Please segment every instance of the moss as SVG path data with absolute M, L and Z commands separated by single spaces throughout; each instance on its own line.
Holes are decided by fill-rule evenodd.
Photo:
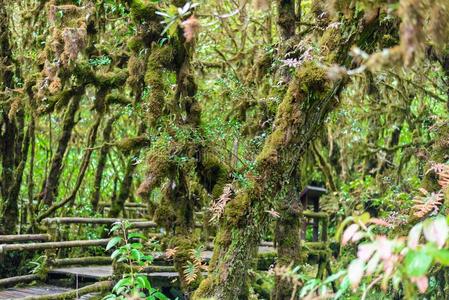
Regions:
M 127 71 L 120 69 L 116 69 L 113 71 L 109 72 L 99 73 L 95 75 L 95 82 L 94 82 L 97 87 L 119 88 L 124 85 L 128 76 L 128 75 Z
M 113 94 L 108 94 L 106 97 L 106 103 L 111 104 L 116 104 L 126 106 L 132 104 L 131 100 L 127 97 L 122 94 L 116 93 L 111 93 Z
M 257 268 L 259 270 L 269 270 L 272 265 L 276 262 L 277 258 L 277 252 L 275 251 L 271 252 L 258 253 Z
M 132 0 L 130 4 L 130 11 L 132 16 L 135 21 L 143 21 L 151 19 L 155 15 L 156 7 L 154 2 L 147 0 Z
M 165 87 L 163 77 L 163 69 L 169 67 L 173 61 L 174 54 L 172 46 L 167 45 L 161 46 L 157 45 L 153 45 L 147 64 L 147 70 L 144 79 L 146 84 L 151 87 L 149 98 L 148 96 L 149 101 L 147 104 L 149 111 L 149 120 L 152 125 L 159 119 L 163 112 L 165 104 Z
M 127 83 L 135 90 L 141 87 L 143 77 L 145 69 L 145 67 L 143 59 L 137 55 L 132 54 L 134 55 L 131 55 L 128 61 L 127 67 L 129 75 L 128 80 L 127 78 Z
M 228 204 L 225 209 L 225 218 L 228 223 L 237 226 L 243 221 L 245 220 L 245 217 L 248 213 L 250 206 L 251 208 L 252 197 L 254 194 L 250 196 L 251 192 L 251 191 L 245 193 L 240 193 L 233 199 Z
M 117 68 L 112 71 L 108 72 L 100 72 L 96 73 L 93 69 L 88 63 L 84 62 L 80 62 L 75 65 L 72 71 L 77 80 L 84 84 L 93 84 L 98 87 L 117 88 L 122 86 L 126 81 L 128 75 L 127 71 Z
M 71 98 L 75 95 L 75 91 L 71 89 L 65 89 L 59 93 L 49 99 L 49 105 L 50 107 L 54 107 L 56 111 L 59 111 L 64 109 L 68 104 Z
M 221 163 L 219 159 L 213 155 L 209 154 L 204 154 L 201 161 L 199 162 L 198 171 L 200 178 L 201 183 L 205 188 L 212 196 L 213 200 L 219 198 L 223 191 L 224 186 L 228 183 L 228 177 L 229 171 L 227 167 L 222 163 Z
M 137 53 L 138 52 L 144 47 L 144 43 L 141 37 L 139 36 L 134 36 L 129 39 L 127 45 L 129 49 L 133 52 Z
M 192 300 L 214 299 L 215 300 L 215 298 L 211 298 L 207 297 L 207 295 L 211 295 L 213 292 L 213 290 L 217 283 L 215 282 L 214 281 L 212 277 L 207 277 L 202 281 L 200 286 L 196 289 L 192 296 Z
M 91 83 L 95 82 L 95 73 L 87 62 L 78 62 L 78 64 L 77 62 L 72 70 L 71 70 L 74 77 L 76 77 L 80 82 L 85 83 Z
M 121 150 L 121 151 L 128 152 L 132 150 L 137 150 L 150 145 L 150 140 L 146 137 L 148 136 L 140 136 L 136 137 L 130 138 L 125 138 L 115 143 L 115 146 Z
M 188 262 L 195 262 L 192 252 L 197 246 L 199 241 L 191 235 L 185 236 L 181 236 L 177 235 L 171 239 L 169 244 L 170 248 L 177 248 L 176 252 L 174 256 L 174 265 L 179 274 L 184 274 L 185 267 L 187 266 Z M 198 276 L 194 281 L 189 283 L 184 276 L 180 276 L 181 286 L 184 292 L 193 292 L 199 285 L 202 279 L 201 271 L 202 270 L 198 269 Z
M 154 213 L 154 221 L 160 226 L 164 228 L 168 231 L 169 231 L 173 232 L 175 223 L 176 223 L 176 214 L 171 204 L 164 200 L 162 200 L 157 207 Z

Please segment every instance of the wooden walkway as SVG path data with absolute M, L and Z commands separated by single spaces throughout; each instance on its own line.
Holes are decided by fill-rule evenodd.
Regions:
M 50 285 L 44 285 L 40 285 L 20 288 L 11 288 L 4 290 L 0 291 L 0 300 L 13 299 L 29 299 L 33 297 L 46 295 L 59 294 L 65 292 L 72 290 L 71 289 Z M 88 294 L 77 298 L 81 300 L 86 300 L 91 299 L 98 294 Z
M 84 279 L 103 280 L 107 279 L 113 275 L 113 269 L 111 265 L 103 265 L 101 266 L 93 266 L 75 267 L 55 268 L 49 271 L 49 276 L 59 275 L 62 276 L 73 276 Z

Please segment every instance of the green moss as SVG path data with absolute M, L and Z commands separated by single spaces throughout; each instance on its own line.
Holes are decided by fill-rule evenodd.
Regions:
M 275 251 L 271 252 L 266 252 L 260 253 L 258 254 L 257 267 L 258 270 L 269 270 L 270 266 L 274 264 L 276 262 L 277 258 L 277 252 Z
M 109 72 L 99 73 L 95 74 L 94 78 L 94 82 L 97 87 L 118 88 L 124 85 L 128 76 L 128 72 L 122 69 L 117 68 L 113 71 Z
M 147 70 L 144 78 L 145 82 L 150 88 L 150 94 L 148 98 L 149 102 L 147 104 L 149 111 L 149 118 L 150 124 L 154 124 L 162 115 L 165 105 L 165 87 L 163 77 L 163 70 L 172 64 L 174 56 L 174 52 L 172 47 L 168 45 L 161 46 L 157 45 L 153 45 L 147 64 Z
M 172 231 L 176 222 L 176 214 L 171 204 L 166 201 L 163 198 L 157 207 L 154 213 L 154 221 L 160 226 L 164 228 L 168 231 L 170 230 Z
M 108 94 L 106 97 L 106 102 L 109 104 L 117 104 L 126 106 L 132 103 L 130 99 L 127 97 L 121 94 L 117 93 L 111 93 L 113 94 Z
M 136 53 L 140 51 L 144 46 L 144 43 L 141 37 L 139 36 L 134 36 L 129 39 L 127 45 L 130 50 Z
M 177 248 L 176 252 L 174 256 L 174 265 L 179 274 L 184 274 L 185 267 L 188 265 L 188 262 L 195 263 L 195 260 L 191 252 L 196 248 L 198 244 L 198 240 L 191 235 L 185 236 L 179 236 L 179 235 L 172 238 L 169 245 L 172 248 Z M 180 276 L 181 286 L 184 292 L 193 292 L 199 285 L 202 279 L 201 272 L 199 268 L 198 271 L 197 278 L 192 282 L 187 282 L 185 276 Z
M 230 201 L 225 210 L 225 217 L 226 221 L 235 226 L 238 226 L 241 221 L 246 219 L 244 218 L 248 213 L 250 206 L 251 208 L 252 197 L 254 194 L 250 197 L 251 191 L 245 193 L 239 193 L 235 198 Z
M 125 138 L 121 140 L 116 142 L 115 145 L 116 147 L 125 152 L 128 152 L 132 150 L 137 150 L 150 145 L 150 140 L 146 137 L 148 136 L 139 136 L 137 137 L 129 138 Z
M 95 82 L 95 72 L 93 71 L 91 66 L 86 62 L 78 62 L 74 67 L 72 71 L 72 75 L 77 78 L 80 82 L 87 83 L 91 83 Z
M 192 296 L 192 300 L 203 300 L 205 299 L 210 300 L 214 299 L 215 300 L 215 298 L 211 298 L 207 296 L 213 294 L 213 290 L 217 283 L 215 283 L 212 277 L 206 277 L 201 283 Z
M 229 171 L 227 167 L 222 163 L 221 163 L 219 159 L 213 155 L 209 154 L 204 154 L 199 166 L 198 170 L 199 176 L 200 174 L 201 183 L 210 194 L 212 195 L 212 199 L 218 199 L 223 192 L 224 187 L 228 182 L 228 177 Z
M 139 21 L 143 21 L 151 19 L 155 15 L 156 7 L 154 2 L 153 1 L 145 0 L 132 0 L 130 4 L 130 11 L 132 16 L 134 20 Z

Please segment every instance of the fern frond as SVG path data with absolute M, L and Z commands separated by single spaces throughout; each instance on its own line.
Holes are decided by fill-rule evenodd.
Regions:
M 165 252 L 165 255 L 167 259 L 173 258 L 176 254 L 178 249 L 178 247 L 174 247 L 176 248 L 167 248 Z
M 184 267 L 183 275 L 185 280 L 188 283 L 186 284 L 190 284 L 195 281 L 198 275 L 199 270 L 196 265 L 197 264 L 190 262 L 192 261 L 187 261 L 187 263 Z
M 421 218 L 431 213 L 437 213 L 442 202 L 444 196 L 442 192 L 440 191 L 436 193 L 434 192 L 430 193 L 423 189 L 419 189 L 424 196 L 418 196 L 413 199 L 414 204 L 412 208 L 416 217 Z
M 226 204 L 231 200 L 232 192 L 233 194 L 233 189 L 232 184 L 226 184 L 223 189 L 223 192 L 221 196 L 217 200 L 213 202 L 209 209 L 212 213 L 212 216 L 210 220 L 211 223 L 216 223 L 220 218 L 223 214 Z

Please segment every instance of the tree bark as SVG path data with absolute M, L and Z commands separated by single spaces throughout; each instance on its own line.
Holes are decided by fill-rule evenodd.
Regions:
M 58 142 L 58 146 L 56 151 L 53 157 L 49 173 L 44 183 L 41 195 L 43 203 L 49 206 L 52 204 L 58 193 L 59 181 L 61 174 L 61 170 L 63 161 L 70 139 L 72 135 L 72 131 L 75 125 L 75 116 L 80 104 L 81 98 L 82 93 L 78 93 L 73 96 L 66 110 L 63 122 L 63 126 L 61 135 Z
M 333 82 L 329 80 L 324 70 L 313 62 L 306 62 L 298 69 L 296 75 L 289 84 L 289 88 L 278 109 L 274 125 L 274 130 L 269 136 L 255 162 L 255 171 L 252 176 L 247 178 L 250 182 L 249 187 L 243 190 L 226 206 L 223 219 L 216 237 L 214 252 L 211 262 L 209 276 L 202 282 L 194 296 L 194 300 L 209 297 L 219 299 L 247 299 L 247 270 L 253 259 L 253 253 L 260 239 L 259 235 L 267 224 L 267 215 L 265 211 L 270 208 L 272 200 L 277 198 L 279 192 L 291 179 L 291 175 L 302 155 L 322 125 L 327 116 L 338 104 L 337 98 L 344 84 L 343 79 Z M 362 37 L 368 41 L 375 26 L 361 23 L 355 32 L 345 37 L 345 33 L 333 28 L 328 28 L 321 38 L 320 44 L 325 62 L 329 64 L 339 63 L 347 66 L 349 62 L 348 51 L 350 46 Z M 340 28 L 352 27 L 348 24 L 343 24 Z M 351 20 L 352 26 L 358 20 Z
M 107 158 L 107 154 L 109 150 L 109 146 L 103 145 L 100 150 L 100 154 L 97 166 L 95 173 L 94 187 L 94 191 L 92 196 L 91 203 L 95 212 L 97 209 L 100 198 L 101 184 L 102 184 L 103 174 L 106 164 Z M 114 122 L 118 117 L 117 115 L 110 118 L 107 122 L 105 127 L 103 131 L 103 143 L 107 143 L 110 141 L 112 132 L 112 126 Z

